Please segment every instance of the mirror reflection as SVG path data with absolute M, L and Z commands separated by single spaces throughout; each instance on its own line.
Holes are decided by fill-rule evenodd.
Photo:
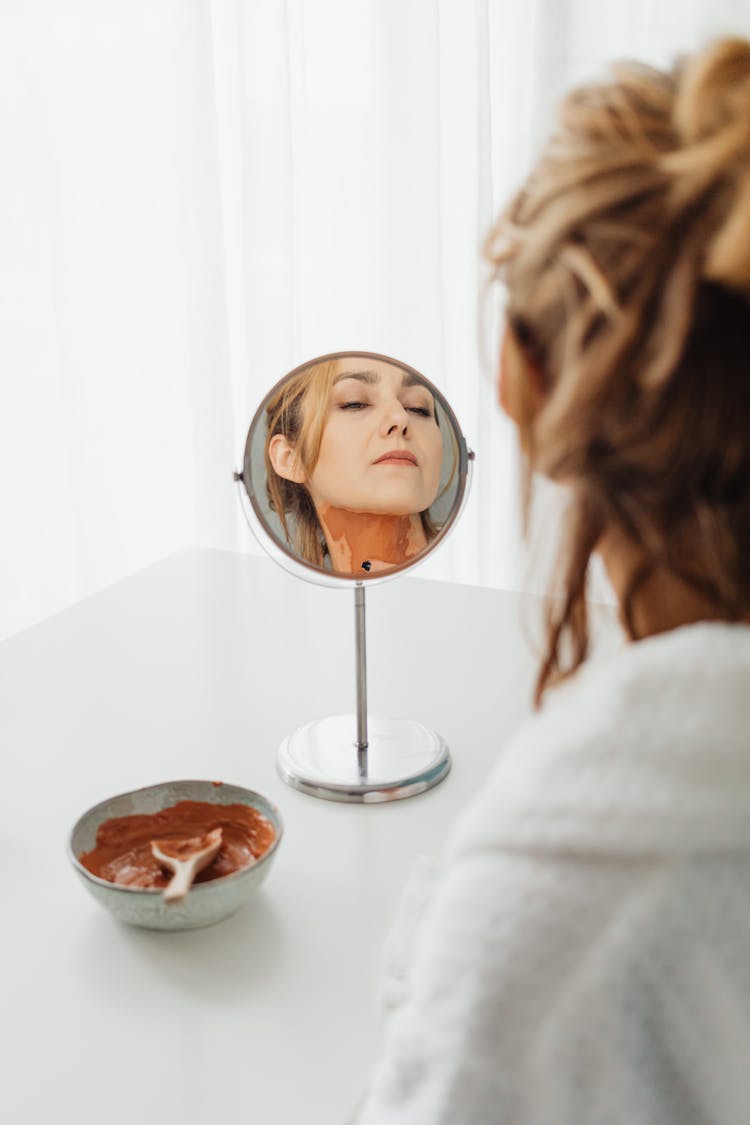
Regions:
M 422 556 L 440 538 L 457 513 L 466 481 L 466 447 L 451 408 L 434 386 L 414 369 L 383 356 L 352 352 L 323 357 L 296 369 L 274 387 L 256 414 L 248 436 L 242 479 L 264 529 L 285 551 L 307 566 L 358 579 L 401 568 Z

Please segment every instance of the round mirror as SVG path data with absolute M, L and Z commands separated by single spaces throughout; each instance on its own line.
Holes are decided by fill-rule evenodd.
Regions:
M 309 794 L 333 800 L 379 802 L 405 798 L 436 785 L 448 775 L 451 762 L 448 746 L 440 735 L 416 721 L 367 716 L 365 640 L 365 583 L 394 576 L 420 561 L 443 540 L 456 521 L 467 493 L 472 458 L 453 412 L 443 395 L 421 374 L 407 365 L 380 354 L 357 351 L 324 355 L 297 367 L 274 386 L 257 410 L 248 433 L 241 472 L 235 473 L 251 526 L 269 554 L 297 575 L 324 584 L 355 587 L 357 715 L 333 716 L 307 724 L 285 738 L 277 753 L 278 770 L 287 783 Z
M 359 351 L 328 354 L 300 365 L 276 384 L 258 408 L 247 436 L 241 478 L 250 507 L 248 517 L 271 554 L 295 573 L 328 584 L 358 584 L 395 575 L 424 558 L 444 538 L 456 520 L 466 494 L 470 455 L 452 408 L 432 383 L 410 366 L 383 355 Z

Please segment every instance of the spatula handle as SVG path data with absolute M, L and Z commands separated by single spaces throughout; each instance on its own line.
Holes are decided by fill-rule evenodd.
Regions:
M 196 873 L 195 864 L 191 861 L 176 864 L 176 869 L 168 885 L 164 888 L 163 895 L 164 900 L 171 903 L 178 902 L 185 898 L 193 882 Z

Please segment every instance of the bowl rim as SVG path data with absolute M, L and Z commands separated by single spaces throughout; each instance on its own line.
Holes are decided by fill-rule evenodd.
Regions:
M 162 888 L 148 887 L 137 887 L 116 883 L 93 874 L 80 861 L 73 849 L 73 836 L 83 820 L 102 807 L 122 798 L 132 797 L 145 792 L 159 789 L 165 786 L 191 784 L 208 785 L 214 790 L 224 787 L 240 790 L 249 797 L 258 798 L 273 814 L 276 833 L 274 841 L 255 863 L 221 877 L 195 884 L 191 887 L 190 896 L 202 893 L 248 876 L 269 860 L 275 852 L 284 834 L 284 822 L 278 807 L 260 792 L 231 782 L 217 782 L 211 779 L 191 778 L 180 778 L 154 783 L 108 797 L 91 806 L 78 817 L 67 835 L 66 851 L 73 866 L 78 873 L 94 884 L 113 891 L 134 895 L 162 896 Z M 248 805 L 263 813 L 263 809 L 247 801 Z

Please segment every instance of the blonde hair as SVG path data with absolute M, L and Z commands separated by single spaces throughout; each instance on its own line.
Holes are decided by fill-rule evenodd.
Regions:
M 561 103 L 558 126 L 538 164 L 490 232 L 485 252 L 508 289 L 507 322 L 544 381 L 544 405 L 526 426 L 526 508 L 533 469 L 569 486 L 570 498 L 558 571 L 563 597 L 549 600 L 547 648 L 537 683 L 537 704 L 546 687 L 574 671 L 588 655 L 588 632 L 585 595 L 590 558 L 604 530 L 616 527 L 641 549 L 646 560 L 625 593 L 621 609 L 626 628 L 634 638 L 633 597 L 649 577 L 662 567 L 710 599 L 721 619 L 738 620 L 750 605 L 750 401 L 750 42 L 726 38 L 664 73 L 635 63 L 614 67 L 612 82 L 575 89 Z
M 271 439 L 278 434 L 285 436 L 294 449 L 296 465 L 310 473 L 317 463 L 336 369 L 335 361 L 327 361 L 304 369 L 283 383 L 277 393 L 266 406 L 266 439 L 264 453 L 267 495 L 270 508 L 279 517 L 286 540 L 301 557 L 318 566 L 323 566 L 327 549 L 311 496 L 305 486 L 280 476 L 274 469 L 269 452 Z M 292 517 L 292 527 L 287 517 Z
M 317 463 L 328 414 L 330 398 L 337 372 L 336 359 L 306 367 L 284 382 L 266 406 L 266 436 L 264 452 L 267 497 L 270 509 L 278 516 L 287 542 L 298 555 L 317 566 L 324 566 L 328 549 L 311 496 L 306 486 L 280 476 L 273 466 L 270 455 L 270 442 L 278 433 L 287 438 L 295 453 L 295 467 L 302 469 L 308 475 L 313 472 Z M 432 520 L 428 510 L 419 514 L 428 544 L 436 535 L 439 529 Z M 454 449 L 454 466 L 449 480 L 440 495 L 449 487 L 454 475 L 458 452 Z M 437 409 L 434 418 L 438 423 Z

